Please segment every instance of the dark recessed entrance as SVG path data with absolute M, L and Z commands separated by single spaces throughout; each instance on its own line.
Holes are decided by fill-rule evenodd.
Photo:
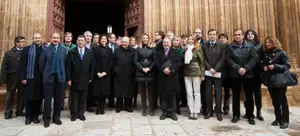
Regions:
M 74 37 L 75 36 L 85 33 L 84 32 L 88 30 L 94 33 L 106 34 L 107 32 L 107 26 L 110 25 L 112 26 L 112 31 L 118 36 L 123 36 L 124 34 L 124 16 L 125 0 L 66 0 L 66 6 L 65 11 L 66 15 L 65 26 L 65 31 L 69 31 L 73 33 Z

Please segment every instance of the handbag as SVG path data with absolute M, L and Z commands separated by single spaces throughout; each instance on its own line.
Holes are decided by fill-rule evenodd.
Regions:
M 294 86 L 298 84 L 298 78 L 299 76 L 295 73 L 291 72 L 288 70 L 284 71 L 286 72 L 280 73 L 276 73 L 271 76 L 269 80 L 272 87 L 281 87 Z

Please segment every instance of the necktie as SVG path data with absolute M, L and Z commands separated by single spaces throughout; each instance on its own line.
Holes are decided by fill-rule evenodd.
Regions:
M 57 52 L 58 46 L 54 46 L 55 48 L 55 52 Z
M 165 55 L 167 58 L 168 54 L 169 49 L 165 49 Z
M 83 59 L 83 50 L 81 48 L 79 54 L 80 52 L 80 57 L 82 61 Z

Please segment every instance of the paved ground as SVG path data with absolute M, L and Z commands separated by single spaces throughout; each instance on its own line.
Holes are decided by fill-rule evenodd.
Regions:
M 107 109 L 105 115 L 96 115 L 93 113 L 86 113 L 87 120 L 83 122 L 79 120 L 72 122 L 70 120 L 68 111 L 62 111 L 62 117 L 63 125 L 59 126 L 53 124 L 48 128 L 43 128 L 43 122 L 36 124 L 24 125 L 25 118 L 20 117 L 7 120 L 3 120 L 3 111 L 0 116 L 0 136 L 148 136 L 152 135 L 159 136 L 188 136 L 186 135 L 195 136 L 300 136 L 300 107 L 290 107 L 290 127 L 284 131 L 278 127 L 270 125 L 274 118 L 272 109 L 263 109 L 263 115 L 265 119 L 263 122 L 256 120 L 256 126 L 249 125 L 245 119 L 241 119 L 240 123 L 234 124 L 230 123 L 231 115 L 224 116 L 224 120 L 220 122 L 215 118 L 204 120 L 202 115 L 198 121 L 188 120 L 188 108 L 182 108 L 183 114 L 178 116 L 180 118 L 177 122 L 167 119 L 163 121 L 159 120 L 159 116 L 161 113 L 158 109 L 154 117 L 147 116 L 145 117 L 141 116 L 140 107 L 132 113 L 122 112 L 118 114 L 113 109 Z

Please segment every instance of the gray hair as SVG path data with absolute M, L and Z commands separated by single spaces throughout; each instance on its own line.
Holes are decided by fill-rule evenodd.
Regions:
M 85 31 L 87 32 L 84 32 L 84 36 L 88 35 L 92 35 L 93 34 L 89 31 Z

